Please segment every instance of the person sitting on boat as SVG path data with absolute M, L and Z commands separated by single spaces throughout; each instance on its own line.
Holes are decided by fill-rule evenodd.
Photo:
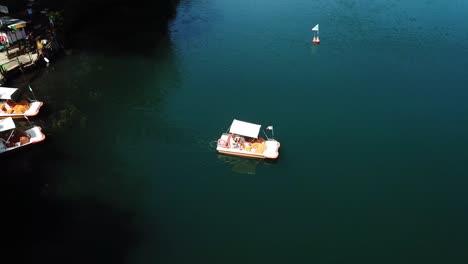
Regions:
M 244 149 L 245 139 L 244 137 L 239 137 L 238 140 L 239 147 L 242 151 Z
M 237 137 L 235 138 L 236 148 L 240 148 L 238 149 L 242 150 L 242 146 L 241 142 L 240 137 Z
M 239 137 L 235 137 L 233 141 L 234 141 L 233 144 L 233 148 L 240 148 L 239 143 Z
M 229 143 L 229 147 L 232 148 L 239 148 L 238 137 L 235 137 L 232 133 L 229 137 L 228 141 Z
M 227 147 L 230 148 L 232 147 L 234 143 L 235 143 L 233 137 L 234 139 L 234 134 L 230 133 L 232 134 L 229 134 L 227 141 Z

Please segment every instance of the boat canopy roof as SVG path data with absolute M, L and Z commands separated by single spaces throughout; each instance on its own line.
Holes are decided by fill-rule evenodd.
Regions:
M 16 128 L 15 124 L 12 118 L 10 117 L 3 119 L 0 120 L 0 132 L 6 131 L 9 130 Z
M 241 121 L 234 119 L 231 125 L 230 129 L 230 133 L 237 134 L 243 136 L 254 138 L 258 138 L 259 133 L 261 126 L 261 125 Z
M 15 93 L 18 89 L 19 88 L 12 88 L 4 87 L 0 87 L 0 99 L 5 100 L 12 100 L 12 98 Z

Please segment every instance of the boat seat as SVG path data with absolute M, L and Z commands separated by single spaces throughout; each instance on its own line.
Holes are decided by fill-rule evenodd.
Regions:
M 278 143 L 276 141 L 272 141 L 268 140 L 267 142 L 266 140 L 266 147 L 269 152 L 277 152 L 278 150 Z

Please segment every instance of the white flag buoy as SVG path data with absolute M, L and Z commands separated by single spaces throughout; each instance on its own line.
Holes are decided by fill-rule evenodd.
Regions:
M 316 25 L 312 28 L 313 33 L 314 32 L 316 32 L 316 36 L 315 34 L 312 41 L 314 44 L 318 44 L 320 43 L 319 34 L 319 24 L 318 24 Z
M 318 24 L 312 28 L 312 31 L 317 31 L 318 33 L 319 29 L 319 24 Z

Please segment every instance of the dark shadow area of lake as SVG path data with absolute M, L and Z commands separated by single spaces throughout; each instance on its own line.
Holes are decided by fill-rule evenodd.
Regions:
M 108 169 L 126 162 L 109 149 L 115 139 L 111 137 L 104 137 L 95 131 L 110 129 L 118 130 L 122 120 L 116 117 L 108 118 L 108 111 L 116 102 L 122 102 L 121 108 L 132 107 L 153 110 L 163 105 L 168 87 L 154 87 L 154 91 L 147 95 L 155 81 L 177 73 L 172 61 L 172 53 L 168 27 L 169 21 L 175 14 L 175 6 L 178 1 L 171 1 L 171 7 L 158 3 L 139 6 L 135 3 L 126 4 L 122 1 L 105 1 L 97 3 L 93 1 L 70 1 L 74 4 L 66 7 L 65 14 L 75 13 L 76 23 L 71 22 L 66 47 L 73 50 L 72 55 L 59 57 L 51 62 L 51 66 L 24 75 L 10 81 L 9 86 L 22 88 L 24 96 L 32 97 L 26 86 L 30 84 L 33 88 L 36 96 L 45 103 L 39 115 L 30 119 L 34 124 L 42 126 L 47 137 L 45 141 L 28 149 L 2 155 L 0 163 L 4 167 L 2 180 L 4 208 L 2 215 L 5 221 L 3 237 L 8 243 L 8 253 L 1 259 L 13 259 L 15 263 L 127 263 L 128 254 L 142 242 L 142 231 L 136 211 L 96 197 L 98 193 L 84 194 L 69 194 L 76 184 L 79 191 L 94 188 L 96 178 L 100 175 L 111 185 L 118 181 L 119 173 Z M 134 70 L 146 78 L 135 84 L 135 76 L 128 73 Z M 122 136 L 131 140 L 138 137 L 132 129 Z M 91 169 L 96 164 L 97 171 L 80 168 L 80 164 L 84 159 Z M 92 142 L 101 142 L 93 151 L 88 151 Z M 69 164 L 69 173 L 63 170 L 63 164 Z M 118 190 L 125 192 L 126 185 L 122 184 Z M 166 67 L 166 60 L 172 66 Z M 150 106 L 146 101 L 150 97 Z
M 64 19 L 65 42 L 67 47 L 88 51 L 92 51 L 114 55 L 129 54 L 144 54 L 149 53 L 160 46 L 167 45 L 169 31 L 168 27 L 170 22 L 175 16 L 178 0 L 154 1 L 89 1 L 69 1 L 64 10 Z
M 56 162 L 69 158 L 53 149 L 54 144 L 53 139 L 49 139 L 41 148 L 32 148 L 21 153 L 12 153 L 2 157 L 2 164 L 8 164 L 2 172 L 2 200 L 6 202 L 2 210 L 3 226 L 3 238 L 7 243 L 7 253 L 1 259 L 10 259 L 17 263 L 124 263 L 128 251 L 138 244 L 141 234 L 136 227 L 133 214 L 116 208 L 98 201 L 92 197 L 76 199 L 61 199 L 54 194 L 56 185 L 52 182 L 55 175 Z M 49 157 L 46 159 L 38 159 L 41 155 Z

